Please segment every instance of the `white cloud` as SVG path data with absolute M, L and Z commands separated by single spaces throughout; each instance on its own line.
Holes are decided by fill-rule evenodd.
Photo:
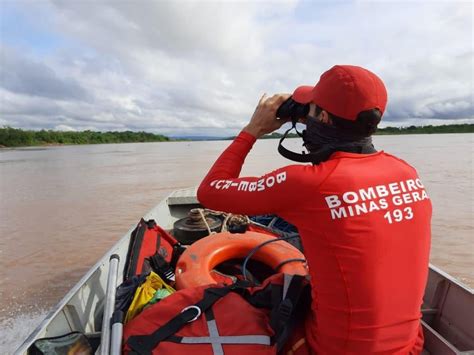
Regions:
M 65 125 L 61 125 L 63 124 L 59 125 L 58 125 L 54 127 L 54 130 L 63 131 L 67 131 L 72 132 L 77 130 L 72 127 Z
M 2 45 L 2 64 L 8 63 L 0 78 L 0 114 L 10 125 L 28 128 L 52 128 L 64 125 L 78 130 L 93 126 L 99 129 L 141 129 L 174 134 L 194 132 L 220 132 L 225 135 L 237 132 L 249 118 L 262 92 L 287 92 L 302 84 L 314 84 L 322 72 L 335 64 L 357 64 L 373 70 L 383 78 L 389 91 L 389 103 L 385 119 L 392 123 L 416 116 L 420 124 L 429 119 L 474 118 L 473 73 L 472 2 L 378 2 L 330 3 L 285 1 L 231 2 L 167 1 L 127 2 L 97 1 L 53 1 L 20 6 L 21 11 L 32 13 L 36 8 L 51 15 L 47 32 L 65 37 L 61 45 L 40 56 L 32 52 L 12 49 L 12 43 Z

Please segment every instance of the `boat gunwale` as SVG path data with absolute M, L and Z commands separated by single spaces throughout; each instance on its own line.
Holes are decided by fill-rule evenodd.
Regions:
M 438 267 L 433 265 L 434 264 L 429 263 L 429 268 L 444 278 L 449 280 L 452 283 L 461 288 L 472 295 L 474 294 L 474 288 L 472 288 L 465 284 L 461 281 L 455 278 Z
M 131 232 L 135 229 L 135 225 L 107 251 L 65 295 L 57 304 L 53 306 L 51 310 L 47 313 L 45 317 L 41 322 L 17 349 L 14 354 L 19 354 L 26 353 L 31 345 L 32 345 L 37 338 L 37 335 L 48 325 L 51 320 L 59 314 L 74 296 L 93 275 L 110 257 L 119 247 L 125 240 L 130 238 Z

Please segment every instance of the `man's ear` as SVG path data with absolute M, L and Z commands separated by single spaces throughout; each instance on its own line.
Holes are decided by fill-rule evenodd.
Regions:
M 322 123 L 328 124 L 332 124 L 332 121 L 327 112 L 328 111 L 322 110 L 319 116 Z

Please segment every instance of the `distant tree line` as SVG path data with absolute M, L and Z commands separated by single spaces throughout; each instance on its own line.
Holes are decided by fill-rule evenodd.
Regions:
M 94 144 L 117 143 L 154 142 L 170 141 L 171 139 L 163 135 L 144 132 L 122 131 L 98 132 L 89 130 L 78 132 L 70 132 L 47 130 L 42 130 L 38 131 L 17 129 L 5 125 L 0 131 L 0 147 L 10 147 L 65 144 Z M 455 124 L 451 125 L 432 126 L 432 125 L 423 126 L 393 127 L 379 128 L 375 134 L 380 135 L 415 134 L 461 133 L 474 133 L 474 124 Z M 281 138 L 282 134 L 274 132 L 274 133 L 261 137 L 265 139 Z M 287 136 L 292 139 L 299 136 L 296 133 L 292 133 Z M 235 137 L 230 137 L 226 139 L 232 139 Z M 189 138 L 185 140 L 193 140 Z
M 170 139 L 163 135 L 144 132 L 134 132 L 130 131 L 116 132 L 98 132 L 89 130 L 78 132 L 69 131 L 67 132 L 63 131 L 43 130 L 38 131 L 17 129 L 7 126 L 2 127 L 4 128 L 0 128 L 0 146 L 7 147 L 32 146 L 42 145 L 69 144 L 94 144 L 117 143 L 152 142 L 170 141 Z
M 423 126 L 414 126 L 414 125 L 406 127 L 392 127 L 380 128 L 376 131 L 375 135 L 389 135 L 412 134 L 428 134 L 451 133 L 474 133 L 474 124 L 454 124 L 450 125 L 445 125 L 435 126 L 431 125 Z M 268 139 L 277 138 L 281 138 L 282 134 L 274 132 L 261 138 Z M 291 138 L 296 138 L 299 136 L 295 133 L 291 133 L 286 137 Z
M 449 133 L 474 133 L 474 124 L 452 124 L 450 125 L 445 125 L 435 126 L 431 125 L 421 126 L 416 126 L 412 125 L 407 127 L 393 127 L 379 128 L 376 133 L 381 135 L 394 134 L 426 134 Z

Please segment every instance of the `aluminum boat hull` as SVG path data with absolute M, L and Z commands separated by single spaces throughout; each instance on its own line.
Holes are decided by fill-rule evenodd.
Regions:
M 438 354 L 442 355 L 459 354 L 474 354 L 474 295 L 473 290 L 461 284 L 455 279 L 434 266 L 430 265 L 429 276 L 422 309 L 425 340 L 425 349 L 424 354 Z M 14 354 L 27 354 L 30 346 L 39 338 L 58 336 L 74 331 L 79 331 L 85 333 L 100 333 L 110 256 L 114 254 L 120 255 L 119 274 L 122 275 L 131 233 L 135 227 L 134 225 L 80 280 L 48 314 L 38 327 L 33 331 Z M 176 190 L 143 217 L 147 219 L 153 219 L 165 229 L 172 229 L 174 222 L 179 219 L 185 217 L 191 208 L 199 207 L 195 188 Z M 118 283 L 123 282 L 120 275 Z

